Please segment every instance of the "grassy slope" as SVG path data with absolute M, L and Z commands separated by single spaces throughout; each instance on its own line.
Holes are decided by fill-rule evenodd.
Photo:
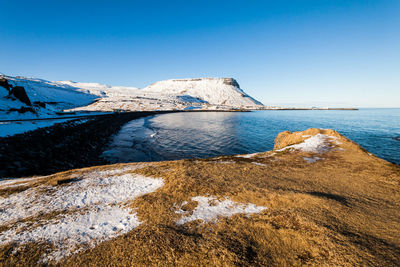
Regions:
M 400 261 L 400 168 L 368 153 L 349 140 L 332 131 L 321 131 L 339 137 L 343 151 L 333 150 L 321 156 L 325 159 L 308 164 L 302 156 L 314 156 L 308 153 L 283 151 L 275 153 L 271 152 L 262 153 L 250 158 L 226 157 L 201 160 L 187 160 L 153 163 L 144 168 L 128 171 L 164 179 L 165 185 L 156 191 L 136 199 L 129 204 L 136 209 L 143 224 L 127 234 L 102 243 L 93 248 L 62 260 L 59 264 L 72 266 L 93 265 L 183 265 L 187 266 L 210 265 L 268 265 L 272 266 L 299 265 L 367 265 L 396 266 Z M 190 202 L 186 207 L 190 211 L 197 203 L 191 203 L 190 198 L 199 195 L 214 195 L 221 198 L 228 197 L 235 201 L 260 205 L 269 207 L 259 214 L 248 216 L 239 214 L 228 218 L 222 218 L 216 223 L 201 224 L 198 220 L 178 227 L 174 222 L 181 216 L 174 212 L 174 208 L 185 200 Z M 43 244 L 22 245 L 18 253 L 12 255 L 12 244 L 0 247 L 0 265 L 34 265 L 49 246 Z M 30 187 L 45 183 L 55 186 L 65 186 L 60 180 L 68 179 L 70 175 L 93 170 L 118 168 L 124 165 L 113 165 L 71 171 L 58 174 L 35 181 Z M 303 138 L 298 136 L 320 133 L 320 130 L 312 129 L 299 135 L 286 133 L 277 140 L 278 148 L 300 142 Z M 0 190 L 3 197 L 25 188 L 13 188 Z M 234 161 L 234 163 L 221 163 L 221 161 Z M 263 163 L 268 166 L 254 164 L 254 162 Z M 50 211 L 46 218 L 54 216 Z

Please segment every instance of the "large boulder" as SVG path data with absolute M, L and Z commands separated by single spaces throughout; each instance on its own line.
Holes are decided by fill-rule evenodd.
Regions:
M 0 76 L 0 86 L 6 89 L 7 89 L 7 90 L 9 93 L 12 87 L 12 85 L 7 82 L 9 81 L 5 78 Z
M 10 95 L 12 95 L 22 102 L 29 106 L 31 106 L 32 105 L 30 100 L 24 88 L 25 87 L 20 86 L 16 86 L 12 88 L 10 92 Z

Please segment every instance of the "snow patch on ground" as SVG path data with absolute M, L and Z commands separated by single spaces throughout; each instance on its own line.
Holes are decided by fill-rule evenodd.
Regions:
M 213 196 L 207 197 L 202 196 L 192 197 L 191 201 L 198 201 L 198 206 L 194 209 L 192 213 L 181 209 L 186 203 L 185 201 L 181 207 L 176 213 L 178 214 L 182 214 L 182 217 L 175 222 L 179 225 L 182 225 L 188 222 L 199 220 L 202 220 L 204 223 L 216 220 L 219 217 L 229 217 L 235 214 L 251 214 L 258 213 L 267 208 L 263 206 L 258 206 L 251 203 L 247 204 L 239 203 L 233 201 L 228 198 L 222 201 Z
M 109 176 L 122 174 L 128 171 L 140 169 L 145 167 L 149 165 L 150 165 L 150 163 L 147 163 L 143 164 L 137 164 L 132 166 L 128 166 L 118 169 L 112 169 L 108 170 L 98 171 L 97 174 L 103 176 Z
M 274 156 L 277 154 L 274 152 L 269 154 L 268 154 L 261 157 L 262 158 L 269 158 Z
M 253 162 L 251 163 L 259 166 L 269 166 L 266 164 L 257 162 Z
M 245 158 L 251 158 L 259 154 L 260 153 L 254 153 L 252 154 L 247 154 L 241 155 L 237 155 L 234 157 Z
M 42 241 L 52 245 L 54 249 L 42 258 L 42 261 L 57 260 L 88 247 L 94 246 L 98 243 L 128 232 L 136 227 L 141 223 L 132 209 L 128 208 L 124 204 L 142 195 L 153 192 L 163 185 L 163 180 L 135 174 L 123 174 L 119 176 L 106 176 L 107 171 L 87 173 L 65 185 L 52 186 L 44 185 L 29 189 L 19 193 L 12 194 L 5 198 L 0 197 L 0 226 L 13 226 L 6 231 L 0 232 L 0 245 L 9 244 L 15 242 L 20 244 Z M 50 220 L 48 224 L 42 225 L 39 221 L 42 215 L 51 213 L 56 211 L 61 213 Z M 33 218 L 29 225 L 20 220 Z
M 233 164 L 236 162 L 234 161 L 224 161 L 220 160 L 222 161 L 217 161 L 217 163 L 224 164 Z
M 0 189 L 11 188 L 22 186 L 26 186 L 30 184 L 29 182 L 24 182 L 26 183 L 17 183 L 1 186 L 0 185 Z
M 293 145 L 288 146 L 278 150 L 276 151 L 283 151 L 289 149 L 302 150 L 300 151 L 306 152 L 319 153 L 323 153 L 331 150 L 332 149 L 331 142 L 333 142 L 337 143 L 337 137 L 330 136 L 325 134 L 317 134 L 313 136 L 306 139 L 301 143 Z
M 55 249 L 42 258 L 42 262 L 57 261 L 64 257 L 84 250 L 84 248 L 93 247 L 99 242 L 119 236 L 119 235 L 127 233 L 141 224 L 135 213 L 128 209 L 115 206 L 100 205 L 96 210 L 91 210 L 83 214 L 68 215 L 64 217 L 59 216 L 57 219 L 51 220 L 48 224 L 39 226 L 31 230 L 18 232 L 14 229 L 1 233 L 2 239 L 6 240 L 7 243 L 14 242 L 22 243 L 43 241 L 48 242 L 55 246 Z M 4 240 L 0 244 L 5 244 Z
M 12 184 L 19 182 L 24 182 L 31 181 L 37 178 L 18 178 L 16 179 L 0 179 L 0 186 Z
M 303 157 L 303 159 L 309 163 L 313 163 L 319 160 L 323 160 L 323 158 L 317 157 L 310 157 L 312 158 L 307 157 Z

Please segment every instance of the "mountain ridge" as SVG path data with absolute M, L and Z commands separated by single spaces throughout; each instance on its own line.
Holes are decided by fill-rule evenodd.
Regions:
M 18 76 L 14 77 L 5 75 L 0 75 L 1 82 L 0 87 L 6 90 L 0 90 L 0 119 L 17 119 L 50 117 L 62 112 L 91 111 L 101 112 L 120 111 L 139 111 L 172 110 L 203 109 L 209 110 L 256 109 L 264 105 L 257 101 L 240 88 L 239 83 L 233 78 L 217 78 L 213 77 L 199 78 L 174 79 L 155 82 L 144 88 L 140 89 L 136 87 L 114 86 L 96 83 L 65 81 L 51 81 L 35 78 L 29 78 Z M 11 91 L 16 86 L 18 90 Z M 19 98 L 14 92 L 18 92 Z

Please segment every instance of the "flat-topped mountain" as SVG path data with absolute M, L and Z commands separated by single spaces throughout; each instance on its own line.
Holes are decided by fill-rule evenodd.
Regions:
M 261 103 L 250 96 L 243 91 L 236 80 L 232 78 L 193 78 L 191 79 L 179 79 L 167 80 L 154 83 L 142 90 L 146 92 L 181 95 L 189 95 L 203 100 L 210 104 L 219 105 L 236 106 L 254 106 L 263 105 Z

